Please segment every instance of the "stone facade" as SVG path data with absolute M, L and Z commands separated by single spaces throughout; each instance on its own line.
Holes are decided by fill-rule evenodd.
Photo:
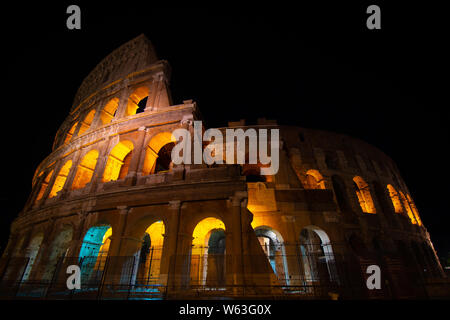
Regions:
M 193 132 L 193 120 L 202 120 L 196 103 L 191 100 L 173 106 L 169 88 L 170 68 L 168 62 L 158 59 L 150 42 L 142 35 L 120 47 L 108 56 L 88 75 L 79 88 L 69 115 L 58 130 L 52 152 L 38 167 L 32 181 L 33 189 L 23 210 L 12 224 L 9 242 L 2 258 L 1 271 L 4 283 L 10 280 L 50 283 L 59 277 L 55 275 L 66 260 L 75 261 L 95 255 L 91 268 L 103 273 L 100 283 L 123 283 L 122 276 L 131 256 L 134 262 L 126 282 L 137 286 L 139 277 L 145 278 L 168 298 L 207 295 L 246 297 L 250 296 L 327 297 L 333 291 L 346 298 L 365 297 L 422 297 L 429 294 L 426 283 L 444 276 L 428 233 L 394 162 L 381 151 L 362 141 L 345 135 L 303 128 L 277 125 L 274 121 L 259 119 L 257 128 L 280 128 L 280 170 L 273 176 L 258 176 L 258 165 L 174 165 L 166 159 L 174 143 L 171 132 L 179 127 Z M 365 289 L 365 267 L 371 264 L 380 265 L 385 286 L 376 294 Z M 246 128 L 245 120 L 228 126 Z M 149 236 L 148 248 L 144 249 L 145 235 Z M 103 230 L 98 240 L 93 230 Z M 149 229 L 159 224 L 161 231 Z M 418 290 L 414 283 L 424 285 Z M 100 253 L 110 258 L 100 259 Z

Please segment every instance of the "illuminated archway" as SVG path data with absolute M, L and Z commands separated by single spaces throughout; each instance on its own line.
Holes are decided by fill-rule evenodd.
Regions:
M 318 170 L 313 169 L 306 171 L 306 183 L 304 187 L 307 189 L 325 189 L 325 182 L 323 177 Z
M 42 181 L 38 194 L 36 198 L 36 201 L 39 201 L 43 196 L 47 188 L 53 173 L 53 170 L 51 170 L 47 175 L 43 181 Z
M 362 178 L 356 175 L 353 179 L 354 183 L 355 191 L 357 195 L 359 203 L 361 207 L 363 212 L 368 213 L 376 213 L 376 211 L 372 197 L 369 188 L 368 184 Z
M 64 139 L 64 144 L 68 143 L 71 139 L 73 135 L 75 130 L 78 123 L 79 122 L 75 122 L 66 134 L 65 141 Z
M 126 111 L 126 116 L 130 116 L 136 114 L 138 110 L 141 106 L 142 104 L 141 100 L 142 101 L 148 97 L 149 93 L 149 89 L 146 87 L 139 87 L 129 96 Z
M 119 103 L 119 97 L 118 99 L 117 97 L 110 100 L 109 101 L 102 110 L 100 116 L 101 121 L 103 125 L 110 123 L 114 117 L 118 107 Z
M 138 259 L 139 263 L 137 279 L 136 280 L 138 284 L 150 285 L 159 284 L 160 282 L 160 270 L 165 228 L 163 221 L 158 221 L 151 224 L 146 230 L 142 239 L 142 245 L 140 250 Z
M 110 239 L 112 235 L 112 228 L 108 225 L 99 225 L 90 228 L 85 234 L 79 255 L 79 262 L 81 270 L 82 283 L 99 280 L 103 271 L 108 253 L 111 240 Z
M 92 123 L 95 115 L 95 110 L 91 110 L 85 117 L 81 124 L 78 135 L 81 135 L 88 130 Z
M 304 228 L 303 228 L 300 234 L 300 247 L 304 268 L 305 280 L 311 282 L 319 281 L 324 282 L 337 282 L 339 281 L 333 250 L 328 236 L 325 231 L 315 226 L 309 226 Z
M 400 192 L 399 190 L 400 197 L 404 207 L 408 216 L 411 221 L 412 224 L 417 224 L 417 222 L 415 218 L 414 214 L 409 204 L 407 199 L 401 190 Z
M 413 212 L 415 218 L 419 226 L 422 226 L 422 222 L 420 218 L 418 210 L 415 204 L 409 194 L 407 194 L 407 199 L 410 206 Z
M 132 155 L 134 147 L 131 141 L 121 141 L 112 149 L 108 158 L 104 171 L 103 177 L 103 181 L 106 182 L 115 180 L 120 179 L 124 179 L 127 174 Z
M 286 259 L 286 255 L 283 238 L 279 232 L 267 226 L 259 226 L 254 229 L 257 237 L 262 248 L 265 253 L 274 272 L 277 277 L 282 283 L 284 285 L 289 284 L 288 272 L 288 268 Z
M 225 235 L 225 226 L 223 222 L 216 218 L 210 217 L 202 220 L 197 224 L 193 232 L 193 236 L 191 254 L 191 262 L 190 266 L 191 284 L 198 285 L 207 285 L 213 287 L 223 286 L 225 283 L 225 252 L 226 248 Z
M 388 192 L 389 190 L 389 195 L 391 199 L 392 203 L 394 207 L 395 213 L 403 213 L 403 208 L 398 194 L 396 190 L 392 185 L 388 184 L 387 186 Z
M 99 154 L 97 150 L 91 150 L 84 156 L 82 160 L 78 166 L 77 170 L 72 186 L 72 190 L 79 189 L 85 187 L 85 185 L 91 181 L 95 168 Z
M 144 163 L 142 173 L 146 175 L 159 172 L 160 171 L 170 170 L 171 156 L 171 151 L 176 142 L 175 137 L 169 132 L 161 132 L 152 138 L 147 146 L 146 151 Z
M 49 195 L 49 198 L 56 196 L 59 191 L 63 188 L 68 175 L 71 167 L 72 165 L 72 160 L 68 160 L 60 170 L 56 178 L 52 188 Z

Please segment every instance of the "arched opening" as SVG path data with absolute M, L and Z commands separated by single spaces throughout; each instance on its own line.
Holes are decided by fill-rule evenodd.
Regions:
M 414 216 L 414 214 L 405 196 L 402 191 L 399 191 L 400 197 L 401 200 L 408 216 L 411 221 L 412 224 L 417 224 L 417 222 Z
M 30 277 L 30 275 L 34 265 L 41 246 L 44 236 L 45 235 L 41 232 L 37 234 L 31 239 L 31 240 L 26 250 L 25 256 L 29 258 L 28 263 L 25 270 L 23 274 L 22 281 L 27 281 Z
M 82 122 L 78 134 L 81 135 L 88 130 L 92 123 L 95 115 L 95 110 L 91 110 L 86 116 Z
M 359 203 L 363 212 L 366 213 L 376 213 L 376 211 L 372 197 L 370 191 L 368 184 L 362 178 L 358 176 L 353 177 L 355 192 L 356 192 Z
M 60 231 L 53 241 L 51 245 L 50 255 L 49 256 L 42 279 L 44 281 L 48 281 L 52 280 L 53 275 L 56 269 L 59 259 L 65 256 L 73 236 L 73 228 L 70 226 L 65 226 Z
M 284 242 L 280 234 L 276 231 L 269 227 L 265 226 L 262 226 L 255 228 L 255 233 L 263 250 L 264 251 L 275 274 L 282 285 L 289 285 L 288 272 L 288 268 L 286 258 L 286 254 L 284 246 Z
M 95 282 L 100 280 L 104 268 L 110 245 L 110 238 L 112 234 L 112 228 L 108 225 L 99 225 L 90 228 L 86 233 L 79 253 L 79 261 L 81 272 L 81 282 L 84 283 Z
M 300 249 L 302 256 L 305 279 L 306 282 L 320 282 L 321 284 L 339 281 L 333 250 L 328 236 L 324 231 L 319 228 L 312 226 L 303 228 L 300 234 Z
M 75 122 L 66 134 L 65 141 L 64 139 L 64 144 L 68 143 L 71 140 L 74 133 L 77 125 L 78 123 L 79 122 Z
M 140 251 L 138 253 L 138 260 L 139 262 L 136 283 L 143 285 L 155 285 L 160 284 L 160 270 L 165 228 L 163 221 L 157 221 L 150 225 L 146 230 L 142 238 L 142 243 Z
M 305 186 L 304 184 L 305 189 L 325 189 L 325 182 L 323 177 L 318 170 L 313 169 L 306 171 L 306 181 Z
M 72 186 L 72 190 L 84 188 L 86 184 L 90 182 L 92 178 L 94 172 L 98 157 L 98 150 L 91 150 L 84 156 L 82 160 L 78 166 L 77 170 Z
M 144 111 L 147 100 L 149 93 L 149 89 L 146 87 L 140 87 L 133 91 L 133 93 L 129 96 L 128 100 L 126 112 L 126 116 L 130 116 L 140 112 Z
M 259 182 L 266 182 L 267 180 L 266 176 L 260 174 L 260 165 L 256 164 L 245 164 L 243 165 L 242 166 L 242 175 L 246 177 L 246 182 L 254 183 Z
M 395 213 L 403 213 L 403 208 L 398 194 L 396 190 L 392 185 L 388 184 L 387 187 L 394 209 Z
M 190 276 L 191 285 L 206 285 L 210 287 L 221 287 L 225 285 L 226 264 L 225 257 L 226 250 L 225 233 L 225 226 L 222 221 L 216 218 L 211 217 L 204 219 L 198 223 L 193 232 L 193 236 L 191 253 Z
M 132 152 L 134 148 L 133 144 L 129 141 L 121 141 L 112 149 L 108 158 L 107 162 L 105 166 L 103 177 L 103 182 L 113 181 L 119 179 L 124 179 L 128 172 L 130 162 L 132 156 Z
M 117 97 L 110 100 L 109 101 L 102 110 L 100 116 L 101 121 L 103 125 L 110 123 L 115 116 L 119 103 L 119 97 L 118 99 Z
M 146 175 L 170 170 L 172 165 L 171 156 L 172 149 L 175 145 L 176 141 L 175 137 L 169 132 L 163 132 L 156 135 L 152 138 L 147 146 L 146 151 L 142 174 Z
M 59 191 L 63 188 L 72 165 L 72 161 L 68 160 L 63 166 L 60 170 L 56 178 L 52 188 L 49 195 L 49 198 L 52 198 L 56 196 Z
M 42 182 L 37 196 L 35 201 L 37 202 L 38 201 L 42 198 L 47 188 L 53 173 L 53 170 L 51 170 L 47 175 L 45 178 Z
M 406 195 L 406 196 L 411 209 L 413 213 L 414 217 L 417 222 L 419 226 L 422 226 L 422 222 L 420 218 L 418 210 L 415 204 L 409 194 Z

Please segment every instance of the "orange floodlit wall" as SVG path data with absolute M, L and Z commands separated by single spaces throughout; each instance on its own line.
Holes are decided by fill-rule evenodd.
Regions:
M 391 199 L 396 213 L 401 213 L 403 212 L 403 208 L 398 194 L 394 187 L 388 183 L 387 188 L 389 192 L 389 195 Z
M 355 184 L 355 189 L 358 199 L 358 200 L 363 212 L 368 213 L 376 213 L 376 211 L 371 194 L 369 188 L 368 184 L 362 178 L 358 176 L 354 176 L 353 180 Z
M 56 196 L 58 192 L 62 189 L 64 185 L 72 165 L 72 161 L 68 160 L 60 170 L 59 174 L 56 178 L 50 193 L 49 198 Z
M 129 96 L 127 106 L 126 112 L 126 116 L 134 115 L 139 107 L 138 104 L 142 99 L 146 98 L 149 94 L 149 89 L 145 87 L 140 87 L 137 89 Z
M 95 110 L 91 110 L 86 116 L 84 120 L 82 121 L 81 126 L 79 130 L 79 135 L 80 135 L 87 131 L 92 123 L 93 120 L 95 115 Z
M 169 143 L 173 142 L 176 143 L 175 137 L 169 132 L 162 132 L 153 137 L 147 146 L 146 151 L 144 163 L 142 172 L 144 176 L 155 172 L 156 161 L 158 157 L 158 153 L 162 147 Z
M 41 185 L 41 187 L 38 194 L 36 198 L 36 201 L 40 200 L 42 198 L 49 183 L 52 175 L 53 174 L 53 170 L 49 173 L 48 173 Z
M 90 182 L 94 172 L 98 157 L 98 150 L 90 150 L 84 157 L 78 167 L 78 169 L 72 185 L 72 189 L 78 189 L 83 188 L 86 184 Z
M 405 208 L 408 215 L 408 216 L 413 224 L 417 224 L 417 222 L 414 216 L 414 214 L 405 196 L 401 190 L 399 193 L 399 194 Z
M 119 104 L 119 99 L 117 98 L 113 98 L 108 102 L 102 110 L 100 116 L 100 117 L 102 124 L 107 124 L 111 122 L 114 117 Z
M 407 199 L 413 212 L 414 216 L 416 220 L 420 227 L 421 225 L 422 227 L 422 222 L 420 218 L 418 210 L 409 194 L 407 195 Z
M 149 236 L 150 240 L 150 247 L 147 253 L 147 258 L 145 261 L 144 277 L 147 279 L 151 279 L 150 281 L 155 283 L 159 282 L 160 269 L 162 253 L 163 244 L 164 240 L 165 228 L 163 221 L 157 221 L 149 226 L 145 232 Z
M 122 141 L 117 144 L 111 151 L 106 164 L 103 177 L 103 181 L 106 182 L 124 178 L 128 172 L 129 163 L 131 159 L 132 151 L 134 147 L 130 141 Z

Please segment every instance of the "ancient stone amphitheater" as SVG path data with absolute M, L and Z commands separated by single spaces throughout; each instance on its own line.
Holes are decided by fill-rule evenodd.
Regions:
M 69 114 L 57 132 L 51 154 L 40 163 L 32 180 L 32 191 L 24 207 L 12 224 L 9 242 L 0 263 L 1 296 L 14 299 L 28 298 L 47 299 L 119 299 L 242 298 L 252 297 L 310 299 L 420 298 L 440 295 L 438 284 L 446 280 L 427 231 L 411 196 L 394 162 L 381 151 L 362 141 L 345 135 L 278 124 L 263 118 L 250 127 L 244 121 L 230 122 L 228 128 L 263 128 L 280 130 L 280 168 L 275 175 L 260 176 L 260 164 L 186 164 L 174 165 L 171 161 L 171 151 L 177 141 L 171 132 L 182 127 L 193 133 L 193 121 L 202 119 L 197 104 L 191 100 L 173 105 L 169 88 L 170 68 L 167 62 L 158 58 L 149 40 L 142 35 L 119 47 L 100 62 L 79 87 Z M 381 289 L 370 290 L 366 285 L 369 265 L 378 265 L 381 271 Z M 69 289 L 66 284 L 68 265 L 80 266 L 81 289 Z

